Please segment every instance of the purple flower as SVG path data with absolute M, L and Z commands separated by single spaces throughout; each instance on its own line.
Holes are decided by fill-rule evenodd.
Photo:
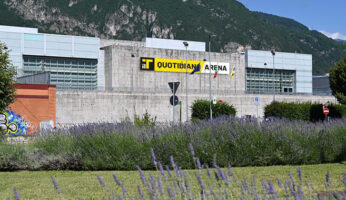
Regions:
M 127 191 L 124 185 L 122 185 L 122 191 L 125 198 L 127 197 Z
M 241 192 L 243 197 L 245 195 L 244 186 L 242 184 L 241 188 Z
M 243 188 L 249 193 L 250 192 L 249 189 L 246 179 L 243 179 L 242 184 Z
M 295 198 L 296 194 L 295 190 L 290 181 L 287 181 L 286 183 L 288 187 L 289 188 L 292 195 L 293 196 L 294 196 Z
M 13 187 L 13 190 L 15 197 L 16 200 L 20 200 L 20 197 L 16 188 L 17 187 Z
M 156 166 L 157 165 L 156 158 L 153 148 L 151 148 L 151 153 L 153 164 Z
M 173 169 L 176 169 L 177 168 L 175 163 L 174 160 L 173 156 L 171 155 L 170 157 L 170 161 Z
M 205 190 L 205 185 L 200 176 L 196 171 L 195 174 L 195 175 L 197 179 L 199 184 L 201 187 L 204 192 Z
M 277 177 L 277 182 L 281 189 L 283 189 L 283 185 L 281 180 L 278 178 Z
M 99 184 L 103 187 L 105 187 L 105 184 L 101 177 L 98 175 L 97 174 L 97 178 L 99 182 Z
M 268 189 L 267 190 L 269 194 L 275 194 L 275 189 L 271 181 L 269 179 L 268 181 Z
M 206 168 L 209 179 L 212 179 L 212 175 L 208 166 L 207 164 Z
M 114 180 L 116 183 L 116 184 L 120 186 L 121 184 L 122 186 L 122 182 L 117 178 L 116 173 L 113 173 L 112 175 Z
M 149 172 L 150 177 L 150 181 L 152 189 L 155 191 L 156 191 L 157 185 L 156 187 L 157 183 L 156 185 L 156 179 L 153 175 L 153 174 Z
M 232 176 L 232 173 L 231 164 L 228 164 L 228 176 Z
M 302 174 L 300 166 L 299 168 L 298 166 L 297 171 L 299 176 L 300 184 L 302 183 Z
M 143 172 L 138 165 L 137 168 L 139 172 L 141 181 L 142 181 L 143 185 L 146 185 L 146 178 Z
M 289 172 L 289 176 L 292 182 L 293 188 L 294 191 L 295 189 L 295 180 L 291 172 L 290 174 Z
M 160 174 L 158 174 L 158 179 L 157 184 L 158 182 L 158 188 L 161 194 L 165 194 L 164 193 L 162 185 L 161 178 Z
M 145 200 L 145 198 L 140 186 L 141 185 L 137 185 L 137 188 L 140 196 L 142 200 Z
M 162 165 L 159 161 L 158 163 L 159 169 L 161 174 L 164 175 L 164 170 Z
M 217 168 L 217 169 L 220 176 L 221 180 L 225 180 L 226 179 L 226 175 L 225 174 L 218 165 Z
M 118 198 L 118 200 L 123 200 L 121 195 L 119 195 Z
M 155 198 L 152 188 L 149 183 L 147 186 L 149 194 L 150 194 L 151 200 L 154 200 Z
M 59 195 L 61 192 L 61 190 L 59 188 L 57 183 L 56 182 L 55 178 L 53 177 L 51 177 L 51 180 L 54 186 L 54 187 L 58 193 Z
M 170 199 L 175 199 L 176 198 L 176 194 L 175 193 L 171 188 L 170 186 L 167 186 L 167 191 L 169 195 Z
M 200 170 L 202 167 L 202 166 L 199 159 L 197 157 L 196 160 L 197 166 Z
M 210 183 L 208 183 L 209 189 L 210 189 L 210 193 L 213 195 L 216 200 L 220 200 L 217 194 L 214 192 L 212 187 Z
M 166 167 L 166 170 L 170 177 L 172 177 L 172 174 L 168 166 L 164 166 Z
M 330 181 L 330 173 L 331 172 L 327 171 L 326 177 L 326 181 L 329 185 Z
M 298 191 L 300 196 L 303 197 L 304 195 L 304 193 L 301 187 L 299 185 L 298 187 Z
M 191 155 L 194 156 L 195 154 L 194 149 L 191 143 L 189 145 L 190 152 L 191 150 Z

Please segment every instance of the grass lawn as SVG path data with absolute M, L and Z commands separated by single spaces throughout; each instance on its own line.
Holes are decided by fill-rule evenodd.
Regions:
M 107 191 L 107 187 L 116 194 L 122 194 L 121 189 L 114 181 L 112 175 L 113 171 L 19 171 L 15 172 L 0 172 L 0 199 L 6 199 L 7 196 L 14 200 L 13 187 L 16 187 L 21 199 L 76 199 L 79 197 L 82 199 L 102 199 L 104 195 L 107 199 L 111 193 Z M 256 179 L 256 183 L 259 193 L 262 191 L 261 180 L 269 180 L 273 183 L 275 188 L 280 193 L 284 193 L 275 179 L 280 178 L 283 183 L 287 180 L 291 180 L 287 174 L 292 173 L 297 184 L 299 183 L 299 179 L 297 171 L 297 166 L 272 166 L 268 167 L 238 167 L 232 168 L 232 172 L 236 175 L 232 178 L 231 189 L 232 196 L 239 200 L 241 193 L 240 185 L 245 177 L 249 186 L 251 185 L 251 179 L 254 175 Z M 346 172 L 346 164 L 322 164 L 320 165 L 307 165 L 301 166 L 303 181 L 302 189 L 307 197 L 309 196 L 309 191 L 306 186 L 305 181 L 312 182 L 316 193 L 326 190 L 324 184 L 326 180 L 326 172 L 330 172 L 331 181 L 330 190 L 343 191 L 344 187 L 343 183 L 339 180 Z M 142 185 L 138 171 L 116 171 L 117 177 L 122 181 L 126 188 L 129 195 L 133 196 L 138 195 L 137 184 Z M 187 174 L 191 186 L 191 190 L 197 195 L 200 190 L 193 170 L 189 170 Z M 217 185 L 215 179 L 209 180 L 205 169 L 202 176 L 205 184 L 210 181 L 217 192 Z M 62 192 L 61 195 L 57 193 L 51 181 L 52 176 L 55 178 Z M 100 175 L 106 184 L 105 188 L 101 188 L 96 175 Z M 156 176 L 157 172 L 151 172 Z M 228 169 L 223 169 L 226 173 Z M 177 200 L 181 197 L 177 195 Z M 149 171 L 144 173 L 148 175 Z

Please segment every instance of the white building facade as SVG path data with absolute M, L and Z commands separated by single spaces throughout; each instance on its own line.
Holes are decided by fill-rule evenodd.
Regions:
M 103 60 L 103 52 L 99 50 L 100 46 L 100 39 L 98 38 L 50 34 L 44 34 L 38 33 L 38 29 L 34 28 L 28 28 L 5 26 L 0 26 L 0 42 L 4 43 L 10 51 L 9 55 L 12 63 L 16 67 L 17 73 L 17 77 L 28 76 L 43 72 L 50 72 L 50 84 L 56 85 L 58 89 L 73 89 L 92 90 L 104 87 Z

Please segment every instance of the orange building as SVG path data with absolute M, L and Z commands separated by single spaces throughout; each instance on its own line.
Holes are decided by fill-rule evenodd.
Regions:
M 27 126 L 26 134 L 31 134 L 36 131 L 40 129 L 40 123 L 45 121 L 49 121 L 54 124 L 54 128 L 56 125 L 56 85 L 28 84 L 14 84 L 16 91 L 16 101 L 9 106 L 9 110 L 16 114 L 21 116 L 24 120 Z

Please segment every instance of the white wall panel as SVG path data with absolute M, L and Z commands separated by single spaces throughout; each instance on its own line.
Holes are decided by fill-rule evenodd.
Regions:
M 308 54 L 289 53 L 283 52 L 276 52 L 274 58 L 274 67 L 273 64 L 273 56 L 270 51 L 247 50 L 246 54 L 247 60 L 246 66 L 250 68 L 264 68 L 271 69 L 276 68 L 274 69 L 295 70 L 296 72 L 296 87 L 298 93 L 312 93 L 312 56 Z M 264 63 L 268 64 L 265 67 Z

